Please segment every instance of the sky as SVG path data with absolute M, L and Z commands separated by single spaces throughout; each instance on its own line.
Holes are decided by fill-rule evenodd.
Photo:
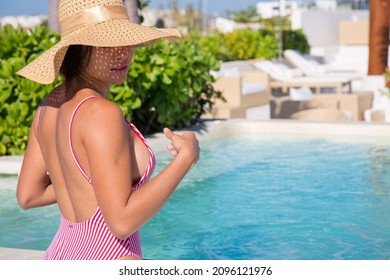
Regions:
M 0 17 L 8 16 L 29 15 L 46 15 L 48 12 L 48 0 L 0 0 Z M 267 1 L 265 0 L 203 0 L 207 7 L 207 13 L 210 14 L 215 12 L 223 15 L 226 10 L 239 10 L 244 9 L 251 5 L 254 6 L 261 1 Z M 149 7 L 151 8 L 168 7 L 168 0 L 151 0 Z M 199 4 L 202 0 L 177 0 L 180 6 L 184 8 L 190 3 L 195 7 L 199 7 Z

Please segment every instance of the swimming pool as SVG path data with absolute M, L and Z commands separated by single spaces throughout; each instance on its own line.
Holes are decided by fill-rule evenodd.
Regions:
M 310 133 L 303 135 L 292 135 L 288 133 L 261 133 L 239 127 L 235 130 L 222 128 L 217 137 L 203 138 L 201 159 L 158 215 L 141 230 L 144 257 L 148 259 L 282 259 L 390 259 L 390 145 L 387 137 L 326 136 Z M 45 250 L 58 226 L 58 211 L 53 207 L 23 211 L 18 209 L 14 197 L 15 176 L 3 177 L 0 181 L 0 246 Z M 157 151 L 157 172 L 170 160 L 163 151 Z

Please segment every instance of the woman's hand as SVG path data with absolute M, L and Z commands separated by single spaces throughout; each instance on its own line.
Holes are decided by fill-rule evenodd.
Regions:
M 188 159 L 190 164 L 191 169 L 199 159 L 199 151 L 200 153 L 199 143 L 194 132 L 187 131 L 178 133 L 174 133 L 168 128 L 164 128 L 164 135 L 172 142 L 166 147 L 171 151 L 171 155 L 175 157 L 179 155 L 183 155 Z

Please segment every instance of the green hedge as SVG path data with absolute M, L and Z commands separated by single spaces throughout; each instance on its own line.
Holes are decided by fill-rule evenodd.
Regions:
M 213 77 L 209 74 L 210 70 L 219 70 L 220 61 L 201 46 L 199 39 L 189 37 L 174 43 L 169 43 L 162 41 L 150 47 L 137 49 L 127 81 L 122 85 L 116 85 L 112 87 L 110 98 L 123 108 L 125 116 L 135 123 L 142 132 L 147 133 L 161 131 L 162 127 L 181 128 L 192 124 L 203 113 L 205 106 L 212 107 L 214 100 L 221 97 L 221 93 L 214 90 L 212 86 Z M 28 31 L 8 25 L 0 30 L 0 155 L 20 155 L 25 151 L 32 119 L 35 111 L 43 99 L 54 87 L 60 83 L 60 78 L 51 85 L 42 85 L 31 81 L 15 74 L 20 68 L 60 40 L 58 34 L 50 32 L 47 27 L 39 26 Z
M 269 59 L 276 58 L 278 55 L 279 44 L 277 31 L 268 29 L 260 30 L 243 29 L 223 34 L 222 33 L 210 34 L 206 35 L 201 38 L 202 44 L 211 53 L 216 57 L 224 61 L 244 60 L 260 58 L 263 59 Z M 302 30 L 285 30 L 283 33 L 283 50 L 288 49 L 294 49 L 306 54 L 310 49 L 307 39 Z
M 44 97 L 51 91 L 55 84 L 47 86 L 36 83 L 14 74 L 28 62 L 32 60 L 59 40 L 59 36 L 55 33 L 51 33 L 47 27 L 39 26 L 27 32 L 20 28 L 14 29 L 11 25 L 7 25 L 0 30 L 0 130 L 0 155 L 8 154 L 13 155 L 22 154 L 26 148 L 31 122 L 36 109 Z
M 282 44 L 284 50 L 289 49 L 297 50 L 302 53 L 309 53 L 310 51 L 310 46 L 307 39 L 306 35 L 304 34 L 302 30 L 298 29 L 299 30 L 287 30 L 283 31 L 283 36 L 282 40 L 283 44 Z

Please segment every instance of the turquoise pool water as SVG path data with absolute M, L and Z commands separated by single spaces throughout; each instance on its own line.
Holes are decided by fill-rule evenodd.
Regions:
M 390 146 L 373 142 L 359 143 L 329 139 L 315 138 L 278 140 L 272 139 L 230 138 L 217 141 L 203 141 L 201 159 L 158 215 L 141 230 L 144 258 L 151 259 L 291 259 L 295 260 L 310 259 L 390 259 Z M 16 177 L 4 177 L 0 178 L 0 246 L 45 250 L 55 232 L 58 224 L 58 212 L 55 206 L 24 211 L 18 209 L 14 196 Z M 157 154 L 157 172 L 170 160 L 168 156 Z

